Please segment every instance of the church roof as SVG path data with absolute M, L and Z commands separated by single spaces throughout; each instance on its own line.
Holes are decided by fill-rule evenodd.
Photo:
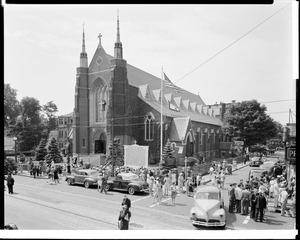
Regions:
M 199 95 L 194 94 L 176 86 L 167 78 L 165 82 L 165 86 L 163 90 L 164 97 L 163 100 L 163 115 L 171 117 L 190 117 L 191 121 L 201 122 L 218 126 L 222 126 L 222 122 L 214 116 L 211 111 L 207 111 L 207 107 L 206 105 Z M 161 89 L 161 79 L 127 63 L 127 76 L 129 84 L 130 85 L 139 89 L 139 98 L 157 111 L 161 111 L 160 101 Z M 110 60 L 114 58 L 114 57 L 106 53 L 100 45 L 95 54 L 90 65 L 89 72 L 95 71 L 97 69 L 91 69 L 95 64 L 91 64 L 102 56 L 102 62 L 100 65 L 100 69 L 109 69 Z

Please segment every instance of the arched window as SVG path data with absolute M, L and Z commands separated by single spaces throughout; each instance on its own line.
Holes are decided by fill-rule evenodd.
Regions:
M 95 96 L 95 122 L 104 122 L 105 120 L 106 112 L 107 110 L 106 106 L 107 96 L 106 85 L 102 84 L 97 88 Z
M 153 121 L 154 119 L 153 114 L 149 113 L 146 118 L 144 123 L 145 125 L 145 140 L 148 141 L 152 141 L 154 137 L 153 138 L 154 134 L 154 126 Z

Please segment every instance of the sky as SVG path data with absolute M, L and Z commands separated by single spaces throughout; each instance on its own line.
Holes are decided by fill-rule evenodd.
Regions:
M 17 91 L 17 97 L 19 101 L 25 96 L 37 98 L 42 106 L 52 100 L 58 107 L 58 116 L 73 112 L 76 77 L 76 69 L 79 65 L 82 46 L 82 35 L 84 23 L 86 49 L 89 64 L 98 46 L 98 34 L 102 35 L 102 46 L 108 54 L 113 55 L 116 33 L 117 8 L 119 12 L 121 41 L 123 45 L 123 58 L 130 64 L 160 78 L 162 68 L 171 81 L 181 88 L 199 95 L 207 105 L 223 102 L 228 103 L 233 100 L 242 101 L 255 99 L 267 107 L 267 112 L 274 120 L 284 124 L 296 121 L 295 86 L 298 75 L 298 48 L 296 17 L 298 6 L 294 1 L 276 1 L 271 5 L 231 5 L 177 4 L 155 5 L 138 4 L 58 5 L 4 5 L 4 81 Z M 289 120 L 289 108 L 293 114 Z

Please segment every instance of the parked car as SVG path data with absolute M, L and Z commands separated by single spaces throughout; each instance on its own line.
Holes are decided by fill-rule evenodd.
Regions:
M 261 178 L 259 177 L 263 174 L 261 173 L 267 172 L 263 169 L 251 169 L 249 172 L 248 177 L 248 181 L 250 181 L 250 177 L 253 176 L 255 179 L 256 177 Z
M 274 167 L 276 163 L 273 161 L 266 161 L 268 162 L 264 162 L 261 166 L 260 164 L 260 169 L 262 169 L 269 172 L 272 171 L 270 170 L 274 168 L 272 167 Z
M 149 187 L 145 180 L 146 179 L 140 178 L 137 174 L 131 173 L 119 173 L 117 176 L 108 178 L 107 183 L 106 190 L 113 190 L 126 191 L 131 195 L 135 194 L 137 192 L 141 192 L 148 191 Z
M 201 226 L 214 227 L 219 227 L 217 226 L 226 227 L 226 214 L 224 208 L 224 201 L 221 195 L 221 191 L 218 187 L 214 186 L 203 185 L 203 186 L 198 187 L 194 196 L 194 205 L 190 211 L 190 219 L 193 226 L 197 227 Z
M 250 161 L 249 166 L 252 167 L 254 166 L 259 167 L 262 163 L 262 161 L 260 157 L 254 157 L 250 159 Z
M 77 184 L 82 184 L 87 188 L 94 185 L 96 186 L 97 185 L 98 171 L 89 169 L 76 169 L 75 171 L 71 173 L 71 175 L 66 176 L 66 180 L 68 184 L 68 185 Z

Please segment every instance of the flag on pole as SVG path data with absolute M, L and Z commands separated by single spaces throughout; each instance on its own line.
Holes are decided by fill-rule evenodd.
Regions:
M 177 92 L 184 92 L 185 90 L 179 87 L 172 83 L 172 82 L 167 76 L 165 73 L 163 73 L 164 77 L 164 82 L 166 87 L 169 88 L 175 89 Z

